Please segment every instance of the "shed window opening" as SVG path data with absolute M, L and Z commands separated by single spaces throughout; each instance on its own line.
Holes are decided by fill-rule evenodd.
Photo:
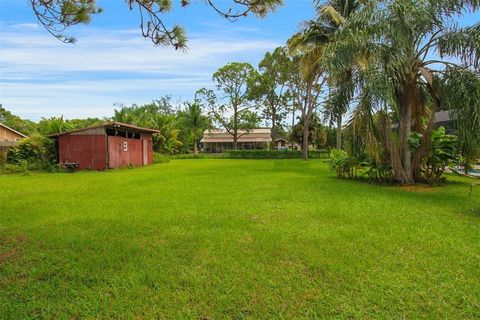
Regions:
M 128 131 L 124 130 L 120 130 L 112 128 L 107 128 L 106 131 L 107 136 L 116 136 L 131 139 L 135 139 L 139 140 L 140 138 L 140 133 L 138 132 Z

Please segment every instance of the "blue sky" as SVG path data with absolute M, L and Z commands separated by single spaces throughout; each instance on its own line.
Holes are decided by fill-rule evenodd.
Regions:
M 230 22 L 220 17 L 201 0 L 194 0 L 188 8 L 181 8 L 176 0 L 174 11 L 166 15 L 166 21 L 170 24 L 180 24 L 185 27 L 189 41 L 189 52 L 183 53 L 170 48 L 155 47 L 140 35 L 138 16 L 135 12 L 129 12 L 124 0 L 103 0 L 97 1 L 105 12 L 94 17 L 89 25 L 82 25 L 69 30 L 67 34 L 75 36 L 79 41 L 75 44 L 64 44 L 55 39 L 39 26 L 26 0 L 0 0 L 0 103 L 9 110 L 25 118 L 37 120 L 43 117 L 63 115 L 68 118 L 94 116 L 101 117 L 113 115 L 113 103 L 147 103 L 158 97 L 169 94 L 177 101 L 190 99 L 198 88 L 212 86 L 211 75 L 220 67 L 231 61 L 249 62 L 256 66 L 265 52 L 283 44 L 298 27 L 301 22 L 312 17 L 314 13 L 311 0 L 287 0 L 285 6 L 262 20 L 252 17 L 243 18 L 235 22 Z M 220 0 L 216 3 L 227 4 L 226 0 Z
M 0 0 L 0 103 L 9 110 L 25 118 L 36 120 L 46 117 L 63 115 L 67 118 L 101 117 L 113 115 L 114 103 L 147 103 L 164 95 L 172 95 L 175 102 L 191 99 L 195 91 L 202 87 L 212 87 L 211 76 L 218 68 L 231 61 L 250 62 L 255 67 L 266 52 L 284 43 L 303 21 L 314 16 L 312 0 L 285 0 L 285 5 L 264 19 L 249 17 L 230 22 L 220 17 L 202 0 L 191 0 L 192 4 L 186 8 L 179 7 L 180 0 L 174 0 L 175 6 L 173 11 L 164 17 L 168 24 L 179 24 L 185 27 L 189 40 L 189 51 L 184 53 L 168 48 L 154 46 L 140 35 L 138 13 L 129 11 L 124 0 L 96 0 L 105 12 L 93 18 L 91 24 L 76 26 L 66 33 L 79 39 L 75 45 L 64 44 L 55 39 L 39 26 L 26 0 Z M 459 20 L 460 25 L 475 23 L 479 19 L 473 13 Z M 216 0 L 218 4 L 227 5 L 231 0 Z

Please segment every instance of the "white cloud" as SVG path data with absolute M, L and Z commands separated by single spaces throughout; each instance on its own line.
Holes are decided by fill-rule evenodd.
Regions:
M 17 29 L 26 30 L 24 29 L 31 30 L 35 30 L 40 28 L 39 24 L 35 23 L 19 23 L 21 24 L 16 24 L 12 26 L 13 29 Z
M 105 116 L 111 115 L 113 102 L 136 103 L 146 102 L 165 94 L 171 94 L 175 97 L 189 98 L 198 87 L 211 86 L 211 75 L 218 68 L 231 61 L 246 61 L 256 64 L 266 51 L 275 48 L 281 42 L 257 36 L 253 39 L 251 30 L 233 30 L 210 34 L 193 34 L 189 36 L 188 53 L 177 52 L 170 48 L 155 47 L 148 41 L 141 38 L 138 30 L 125 29 L 107 30 L 90 29 L 79 36 L 79 43 L 72 45 L 63 44 L 47 34 L 43 29 L 34 28 L 29 24 L 19 32 L 19 25 L 9 26 L 2 25 L 0 44 L 0 103 L 14 112 L 29 118 L 37 119 L 41 116 L 49 116 L 63 114 L 67 117 Z

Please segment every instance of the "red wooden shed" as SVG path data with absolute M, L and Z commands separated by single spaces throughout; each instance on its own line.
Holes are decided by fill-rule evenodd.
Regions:
M 153 145 L 152 136 L 160 131 L 152 129 L 143 128 L 132 125 L 116 122 L 108 122 L 103 124 L 76 130 L 54 134 L 48 137 L 54 138 L 57 152 L 57 159 L 60 164 L 71 163 L 78 163 L 78 168 L 82 169 L 105 170 L 103 169 L 125 167 L 130 165 L 137 166 L 147 165 L 153 163 Z

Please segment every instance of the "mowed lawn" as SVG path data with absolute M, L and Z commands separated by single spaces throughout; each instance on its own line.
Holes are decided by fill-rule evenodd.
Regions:
M 323 161 L 274 160 L 177 160 L 144 168 L 91 172 L 0 176 L 0 319 L 43 318 L 233 319 L 354 318 L 361 319 L 480 318 L 480 216 L 470 208 L 480 208 L 480 187 L 468 198 L 470 180 L 451 176 L 448 186 L 433 188 L 406 188 L 371 185 L 361 182 L 336 179 Z

